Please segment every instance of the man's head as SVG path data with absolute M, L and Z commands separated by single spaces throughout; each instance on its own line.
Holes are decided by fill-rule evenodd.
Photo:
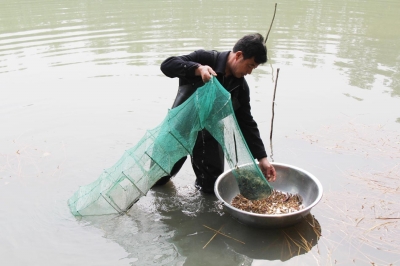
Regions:
M 226 73 L 228 75 L 232 75 L 238 78 L 244 77 L 246 75 L 251 73 L 260 64 L 264 64 L 267 60 L 267 51 L 266 47 L 264 43 L 264 38 L 259 33 L 244 36 L 234 45 L 233 50 L 228 59 Z
M 264 39 L 262 35 L 258 33 L 254 33 L 256 34 L 250 34 L 243 37 L 237 41 L 233 48 L 233 52 L 236 52 L 241 51 L 243 55 L 243 59 L 249 59 L 253 57 L 256 64 L 262 64 L 266 62 L 267 62 L 267 51 L 266 47 L 264 43 Z

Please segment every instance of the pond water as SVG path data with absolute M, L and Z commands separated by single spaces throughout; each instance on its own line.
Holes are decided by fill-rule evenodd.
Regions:
M 395 265 L 399 263 L 400 175 L 400 58 L 400 2 L 395 0 L 373 1 L 360 0 L 346 1 L 282 1 L 278 3 L 275 19 L 267 41 L 269 61 L 246 78 L 251 88 L 252 112 L 258 124 L 271 161 L 295 165 L 315 175 L 325 188 L 322 200 L 301 223 L 284 229 L 260 230 L 241 225 L 219 209 L 216 196 L 200 194 L 193 186 L 195 177 L 188 162 L 172 182 L 152 190 L 138 201 L 126 215 L 76 218 L 69 212 L 67 201 L 79 186 L 91 183 L 107 168 L 111 166 L 149 130 L 162 121 L 176 94 L 178 80 L 165 77 L 159 69 L 160 63 L 169 56 L 185 54 L 197 49 L 230 50 L 237 39 L 248 33 L 259 32 L 266 36 L 274 13 L 275 2 L 248 0 L 228 1 L 210 0 L 146 1 L 77 0 L 65 1 L 2 0 L 0 11 L 0 259 L 2 265 L 320 265 Z M 270 139 L 273 92 L 277 78 L 272 145 Z M 223 233 L 216 235 L 214 229 Z

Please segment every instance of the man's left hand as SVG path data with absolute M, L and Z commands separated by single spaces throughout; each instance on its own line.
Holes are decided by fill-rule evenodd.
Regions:
M 259 162 L 259 167 L 262 172 L 267 180 L 270 182 L 274 182 L 276 179 L 276 171 L 272 164 L 268 161 L 267 157 L 265 157 L 263 158 L 258 160 Z

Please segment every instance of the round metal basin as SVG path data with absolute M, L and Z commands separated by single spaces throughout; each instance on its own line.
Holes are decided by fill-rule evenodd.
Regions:
M 286 164 L 276 163 L 272 163 L 275 168 L 277 173 L 277 177 L 275 182 L 271 183 L 272 187 L 276 190 L 293 194 L 298 194 L 302 197 L 304 208 L 296 212 L 285 214 L 279 214 L 273 215 L 253 213 L 241 210 L 231 206 L 231 201 L 236 195 L 240 193 L 235 177 L 230 170 L 226 171 L 217 178 L 214 189 L 216 195 L 219 200 L 223 202 L 224 210 L 240 222 L 253 227 L 266 228 L 276 228 L 289 226 L 301 221 L 322 198 L 323 189 L 321 184 L 315 176 L 297 167 Z

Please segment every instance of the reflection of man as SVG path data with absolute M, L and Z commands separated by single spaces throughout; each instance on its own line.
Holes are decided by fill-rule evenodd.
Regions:
M 256 123 L 251 114 L 249 86 L 243 76 L 251 73 L 258 65 L 267 62 L 267 53 L 263 38 L 260 34 L 251 34 L 243 37 L 235 44 L 232 51 L 221 52 L 200 50 L 195 51 L 187 55 L 171 57 L 165 60 L 161 65 L 162 73 L 171 78 L 179 77 L 179 92 L 172 107 L 180 105 L 199 87 L 210 80 L 211 76 L 215 76 L 225 89 L 230 92 L 233 105 L 238 123 L 249 148 L 254 158 L 258 159 L 261 170 L 268 181 L 275 181 L 276 173 L 274 168 L 267 159 L 267 155 Z M 206 193 L 212 193 L 216 179 L 224 170 L 224 158 L 221 146 L 206 130 L 201 130 L 198 135 L 191 159 L 193 169 L 196 175 L 196 186 Z M 179 171 L 186 159 L 186 156 L 175 164 L 169 176 L 162 177 L 157 183 L 158 186 L 164 184 Z

